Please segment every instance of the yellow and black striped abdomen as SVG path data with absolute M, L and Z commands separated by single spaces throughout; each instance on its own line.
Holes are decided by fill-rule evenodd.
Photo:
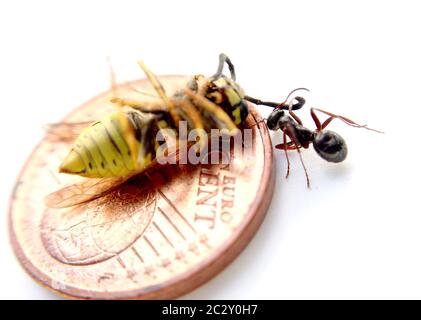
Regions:
M 136 112 L 118 111 L 101 120 L 96 122 L 84 130 L 76 140 L 70 152 L 63 162 L 60 167 L 60 172 L 69 173 L 91 178 L 113 177 L 126 176 L 147 166 L 151 161 L 154 156 L 154 152 L 151 152 L 149 144 L 144 139 L 155 139 L 150 135 L 142 134 L 142 122 L 136 116 Z M 146 146 L 149 150 L 143 150 Z M 147 156 L 149 159 L 142 159 Z

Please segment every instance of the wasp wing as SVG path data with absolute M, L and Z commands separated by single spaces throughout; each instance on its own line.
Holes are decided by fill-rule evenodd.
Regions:
M 94 123 L 94 121 L 84 121 L 82 122 L 65 122 L 53 123 L 45 125 L 44 128 L 46 132 L 46 137 L 49 141 L 56 142 L 67 142 L 69 143 L 75 140 L 82 130 Z
M 45 197 L 45 203 L 47 207 L 54 208 L 66 208 L 93 200 L 103 196 L 114 190 L 136 174 L 125 176 L 126 177 L 115 177 L 96 179 L 87 179 L 74 184 L 70 185 L 51 193 Z
M 162 164 L 168 163 L 173 160 L 175 164 L 180 158 L 180 151 L 178 147 L 166 154 L 163 154 L 158 157 L 147 167 L 134 172 L 129 175 L 121 177 L 112 177 L 96 179 L 89 178 L 58 190 L 47 195 L 44 200 L 47 207 L 54 208 L 65 208 L 88 202 L 104 196 L 117 188 L 130 179 Z

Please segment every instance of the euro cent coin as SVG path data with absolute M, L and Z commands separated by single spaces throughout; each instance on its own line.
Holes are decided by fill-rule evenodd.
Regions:
M 231 147 L 229 164 L 200 165 L 184 164 L 160 166 L 146 174 L 140 175 L 105 196 L 87 203 L 69 208 L 58 209 L 46 208 L 44 198 L 47 194 L 83 178 L 58 173 L 57 168 L 69 150 L 72 138 L 77 132 L 78 125 L 69 125 L 68 139 L 48 134 L 35 149 L 25 165 L 18 179 L 10 202 L 9 221 L 10 236 L 15 253 L 25 270 L 41 285 L 67 297 L 83 299 L 154 299 L 175 298 L 188 292 L 208 281 L 230 263 L 247 245 L 263 220 L 272 196 L 274 184 L 274 171 L 271 139 L 265 125 L 255 108 L 250 104 L 250 113 L 244 126 L 251 129 L 252 144 L 245 144 L 239 150 Z M 99 119 L 116 108 L 110 101 L 113 92 L 106 92 L 89 101 L 66 117 L 63 121 L 82 125 Z M 138 91 L 154 92 L 147 80 L 138 80 L 120 85 L 114 92 L 121 96 L 137 99 L 157 99 Z M 160 78 L 169 95 L 186 84 L 188 79 L 184 76 L 166 76 Z

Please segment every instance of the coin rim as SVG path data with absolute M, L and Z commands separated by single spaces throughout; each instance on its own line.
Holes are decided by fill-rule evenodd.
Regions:
M 271 138 L 266 125 L 258 124 L 264 151 L 264 161 L 262 177 L 255 197 L 249 208 L 247 216 L 232 234 L 228 241 L 219 247 L 209 256 L 189 270 L 158 285 L 149 286 L 144 288 L 111 292 L 102 292 L 82 289 L 67 285 L 65 290 L 54 289 L 50 285 L 54 280 L 35 266 L 24 253 L 14 231 L 12 215 L 16 191 L 20 181 L 32 157 L 44 140 L 44 138 L 36 145 L 20 171 L 12 192 L 8 212 L 8 225 L 9 237 L 16 256 L 24 269 L 38 284 L 63 297 L 75 299 L 169 299 L 181 296 L 199 287 L 211 279 L 231 263 L 244 249 L 256 233 L 266 215 L 274 190 L 276 166 L 273 165 L 273 154 Z M 90 99 L 69 113 L 64 119 L 98 99 L 110 93 L 109 89 Z M 248 102 L 250 113 L 257 123 L 261 118 L 253 105 Z M 118 87 L 124 87 L 148 79 L 140 79 L 121 83 Z M 159 78 L 176 78 L 187 77 L 182 75 L 164 75 Z M 269 147 L 264 142 L 268 139 Z

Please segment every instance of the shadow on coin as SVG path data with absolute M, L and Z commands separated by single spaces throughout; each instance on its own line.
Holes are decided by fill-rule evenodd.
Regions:
M 51 256 L 60 262 L 71 265 L 85 265 L 98 263 L 114 257 L 129 247 L 141 237 L 153 219 L 159 199 L 164 195 L 162 191 L 171 188 L 180 189 L 180 192 L 171 192 L 171 200 L 178 204 L 187 200 L 185 194 L 181 189 L 192 188 L 197 182 L 195 177 L 198 176 L 201 166 L 189 165 L 159 165 L 154 168 L 129 180 L 113 191 L 100 198 L 73 207 L 60 209 L 48 208 L 44 211 L 43 218 L 41 222 L 41 236 L 44 247 Z
M 45 210 L 41 224 L 41 236 L 44 246 L 49 254 L 56 259 L 66 264 L 83 265 L 97 263 L 113 257 L 127 248 L 141 236 L 151 221 L 156 208 L 157 198 L 157 192 L 145 175 L 141 175 L 130 180 L 123 184 L 117 189 L 102 197 L 80 205 L 64 209 L 55 209 L 49 208 Z

